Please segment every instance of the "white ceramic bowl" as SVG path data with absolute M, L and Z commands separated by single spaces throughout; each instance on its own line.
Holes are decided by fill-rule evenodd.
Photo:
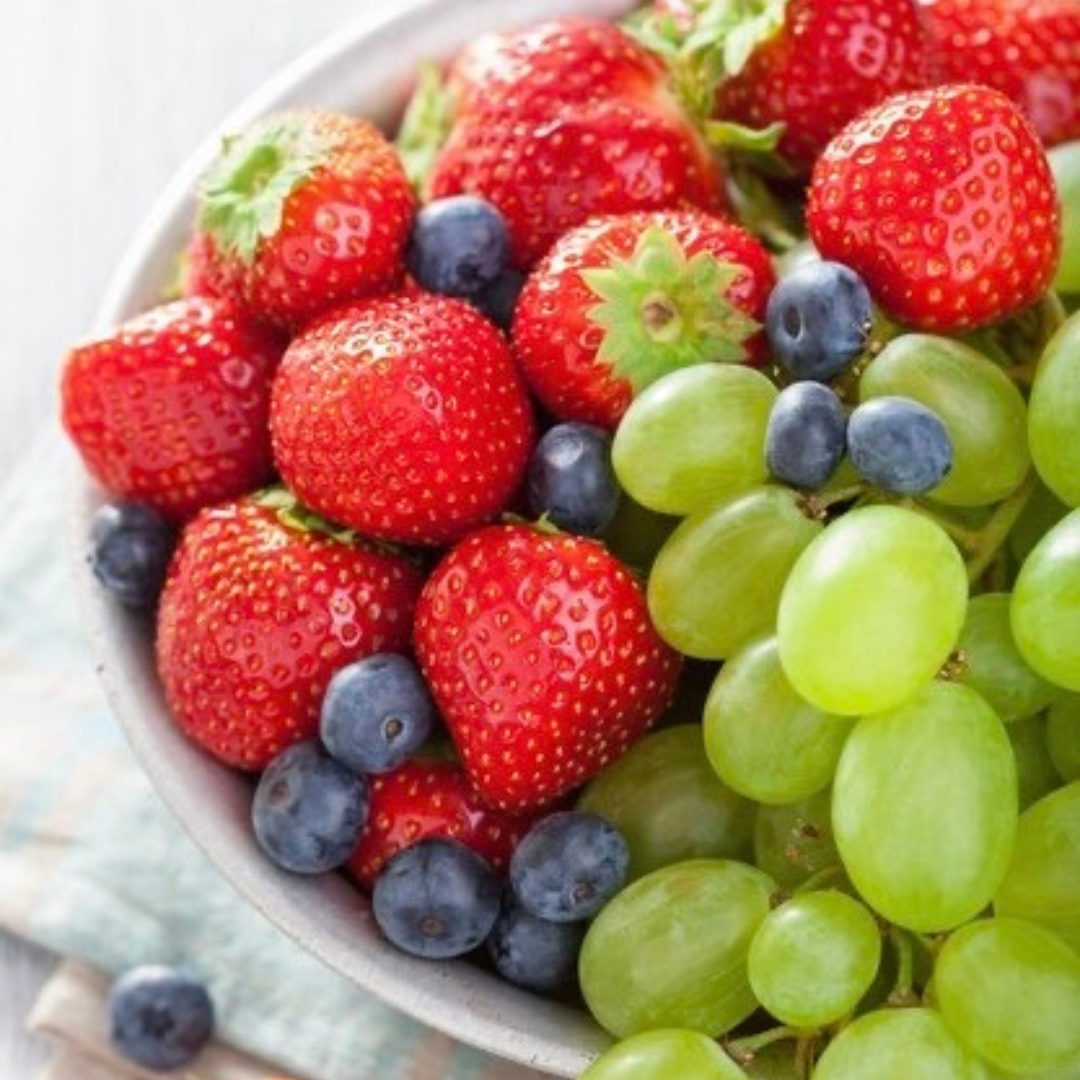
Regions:
M 312 881 L 277 870 L 257 849 L 249 829 L 250 784 L 197 749 L 171 723 L 154 670 L 151 640 L 146 622 L 119 609 L 97 588 L 84 560 L 78 560 L 78 580 L 90 636 L 109 699 L 139 760 L 167 805 L 211 860 L 248 901 L 301 946 L 359 986 L 428 1025 L 491 1053 L 561 1076 L 576 1076 L 610 1040 L 584 1013 L 528 994 L 465 962 L 431 963 L 412 959 L 387 944 L 378 933 L 363 894 L 336 874 Z M 154 302 L 170 275 L 193 218 L 192 186 L 218 149 L 220 134 L 236 130 L 268 111 L 289 105 L 318 104 L 388 122 L 405 98 L 421 58 L 445 57 L 482 31 L 528 24 L 574 12 L 613 18 L 631 6 L 624 0 L 412 0 L 361 19 L 297 61 L 247 100 L 180 170 L 127 250 L 98 314 L 97 327 L 104 330 Z M 90 517 L 105 494 L 80 477 L 73 526 L 82 549 Z

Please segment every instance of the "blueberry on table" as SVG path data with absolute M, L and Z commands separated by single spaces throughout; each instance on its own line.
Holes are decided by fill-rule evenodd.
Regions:
M 560 811 L 549 815 L 536 824 L 514 850 L 510 866 L 510 882 L 517 900 L 525 909 L 538 917 L 558 922 L 570 922 L 591 918 L 620 890 L 626 880 L 629 862 L 629 847 L 619 831 L 599 815 L 578 811 Z
M 334 758 L 356 772 L 381 773 L 395 769 L 427 741 L 435 725 L 436 711 L 430 693 L 416 664 L 405 656 L 389 653 L 370 655 L 338 670 L 330 681 L 321 707 L 320 734 L 325 747 Z
M 551 522 L 565 531 L 595 537 L 612 521 L 619 504 L 621 489 L 611 464 L 611 436 L 604 429 L 590 424 L 570 422 L 555 425 L 542 436 L 534 450 L 528 469 L 527 490 L 530 508 L 537 516 L 546 515 Z
M 416 215 L 406 257 L 408 269 L 418 284 L 429 291 L 465 298 L 474 297 L 496 281 L 506 267 L 509 255 L 509 236 L 503 216 L 492 204 L 472 195 L 456 195 L 430 201 Z
M 502 910 L 487 940 L 487 947 L 498 972 L 510 983 L 544 993 L 552 993 L 573 985 L 576 977 L 578 958 L 585 931 L 585 922 L 555 922 L 537 917 L 521 907 L 511 893 L 504 897 Z
M 91 552 L 90 561 L 92 572 L 101 585 L 125 605 L 134 608 L 149 608 L 155 603 L 161 590 L 176 541 L 175 530 L 161 515 L 147 506 L 137 502 L 123 501 L 101 506 L 93 515 L 90 527 Z
M 485 859 L 457 841 L 441 838 L 427 838 L 400 852 L 387 862 L 376 879 L 372 893 L 372 910 L 377 924 L 390 942 L 405 952 L 427 959 L 447 959 L 468 953 L 484 941 L 494 925 L 500 911 L 500 886 L 497 876 Z
M 930 409 L 911 399 L 898 396 L 884 396 L 860 404 L 851 415 L 848 426 L 848 447 L 852 464 L 863 478 L 883 490 L 904 495 L 916 495 L 929 492 L 943 480 L 952 467 L 953 451 L 951 438 L 941 419 Z
M 213 1025 L 213 1006 L 206 988 L 188 971 L 163 965 L 143 965 L 129 970 L 116 979 L 109 991 L 106 1004 L 109 1038 L 118 1053 L 143 1068 L 155 1071 L 173 1070 L 189 1062 L 210 1041 Z
M 366 782 L 352 770 L 329 756 L 316 740 L 307 740 L 288 748 L 273 759 L 260 778 L 252 803 L 252 822 L 256 838 L 261 848 L 274 863 L 284 869 L 301 874 L 317 874 L 339 867 L 347 861 L 356 845 L 359 833 L 366 820 L 369 802 Z
M 773 350 L 783 367 L 797 380 L 827 381 L 843 372 L 860 354 L 867 344 L 873 321 L 872 303 L 867 287 L 859 275 L 844 265 L 828 261 L 816 261 L 801 265 L 780 280 L 771 292 L 766 309 L 766 332 Z
M 798 488 L 813 490 L 822 487 L 833 475 L 845 452 L 847 417 L 840 399 L 829 387 L 817 382 L 807 381 L 794 383 L 782 390 L 776 399 L 769 416 L 766 432 L 766 460 L 769 470 L 776 479 Z

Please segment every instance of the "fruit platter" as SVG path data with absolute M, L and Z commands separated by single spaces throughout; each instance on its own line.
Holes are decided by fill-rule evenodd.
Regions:
M 61 420 L 79 460 L 72 528 L 81 601 L 103 681 L 130 743 L 166 804 L 252 907 L 345 977 L 429 1025 L 513 1062 L 583 1080 L 1080 1079 L 1080 152 L 1080 5 L 1063 0 L 651 0 L 528 0 L 513 7 L 423 0 L 339 34 L 250 98 L 179 174 L 130 248 L 88 337 L 72 345 L 61 370 Z

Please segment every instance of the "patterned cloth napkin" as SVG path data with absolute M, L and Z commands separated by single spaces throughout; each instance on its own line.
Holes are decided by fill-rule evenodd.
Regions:
M 105 704 L 81 630 L 70 581 L 68 510 L 74 462 L 58 431 L 46 432 L 4 490 L 0 541 L 0 927 L 90 967 L 63 968 L 42 998 L 34 1024 L 64 1038 L 66 1055 L 52 1065 L 52 1079 L 125 1076 L 101 1040 L 100 980 L 138 963 L 184 963 L 202 975 L 216 1004 L 218 1046 L 209 1051 L 211 1069 L 191 1067 L 184 1080 L 247 1080 L 268 1075 L 266 1069 L 317 1080 L 538 1080 L 542 1074 L 499 1061 L 430 1031 L 370 997 L 302 951 L 237 896 L 165 810 L 132 757 Z

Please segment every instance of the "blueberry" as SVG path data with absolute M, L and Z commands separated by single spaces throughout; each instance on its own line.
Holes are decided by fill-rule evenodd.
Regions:
M 508 267 L 489 285 L 473 296 L 468 298 L 478 310 L 503 330 L 507 332 L 511 329 L 518 299 L 525 283 L 525 276 L 518 271 Z
M 469 195 L 457 195 L 429 202 L 416 215 L 406 257 L 408 269 L 419 285 L 433 292 L 466 298 L 476 296 L 497 280 L 507 265 L 509 254 L 509 234 L 503 217 L 495 207 L 482 199 Z
M 940 483 L 951 469 L 953 458 L 952 442 L 945 425 L 933 411 L 909 398 L 887 396 L 870 400 L 858 406 L 851 415 L 848 428 L 848 447 L 852 464 L 863 478 L 883 490 L 904 495 L 916 495 L 930 491 Z
M 572 985 L 576 976 L 579 954 L 586 927 L 584 922 L 556 922 L 539 918 L 525 910 L 510 896 L 504 898 L 502 910 L 487 940 L 487 948 L 500 974 L 511 983 L 543 993 L 551 993 Z
M 629 852 L 625 839 L 611 824 L 598 815 L 574 810 L 550 814 L 535 825 L 519 843 L 511 858 L 510 881 L 516 898 L 525 909 L 538 917 L 558 922 L 583 920 L 595 915 L 624 884 L 628 872 Z
M 845 452 L 847 417 L 839 397 L 827 386 L 814 382 L 797 382 L 783 389 L 776 399 L 769 416 L 766 434 L 766 459 L 769 470 L 776 479 L 799 488 L 812 490 L 823 486 L 832 476 Z
M 776 356 L 794 379 L 826 381 L 843 372 L 865 348 L 872 326 L 872 306 L 869 292 L 863 280 L 852 270 L 838 263 L 820 260 L 801 265 L 780 280 L 771 293 L 766 310 L 766 332 Z
M 388 653 L 369 656 L 338 670 L 329 683 L 321 708 L 320 733 L 325 747 L 334 758 L 355 771 L 366 773 L 386 772 L 398 766 L 428 739 L 435 725 L 435 705 L 416 664 L 404 656 Z
M 604 429 L 588 424 L 574 422 L 558 424 L 549 429 L 537 443 L 528 467 L 527 490 L 531 510 L 538 516 L 546 514 L 553 524 L 566 531 L 589 536 L 598 535 L 612 520 L 619 504 L 620 488 L 611 464 L 611 437 Z
M 213 1026 L 213 1006 L 206 988 L 188 972 L 163 965 L 144 965 L 129 970 L 114 981 L 108 994 L 106 1007 L 110 1040 L 118 1053 L 141 1067 L 156 1071 L 172 1070 L 189 1062 L 209 1041 Z
M 352 853 L 368 813 L 368 794 L 366 782 L 346 766 L 330 757 L 315 740 L 308 740 L 292 746 L 276 756 L 261 776 L 255 792 L 252 808 L 252 821 L 256 839 L 273 862 L 284 869 L 303 874 L 317 874 L 343 865 Z
M 375 920 L 386 937 L 397 947 L 413 955 L 429 959 L 445 959 L 465 954 L 480 945 L 489 934 L 499 914 L 500 890 L 498 879 L 486 860 L 458 841 L 440 838 L 427 838 L 399 852 L 386 863 L 376 879 L 372 894 L 372 907 Z
M 91 552 L 90 561 L 92 571 L 101 585 L 128 607 L 145 608 L 154 604 L 161 590 L 176 539 L 172 526 L 154 510 L 136 501 L 102 505 L 93 515 L 90 527 Z

